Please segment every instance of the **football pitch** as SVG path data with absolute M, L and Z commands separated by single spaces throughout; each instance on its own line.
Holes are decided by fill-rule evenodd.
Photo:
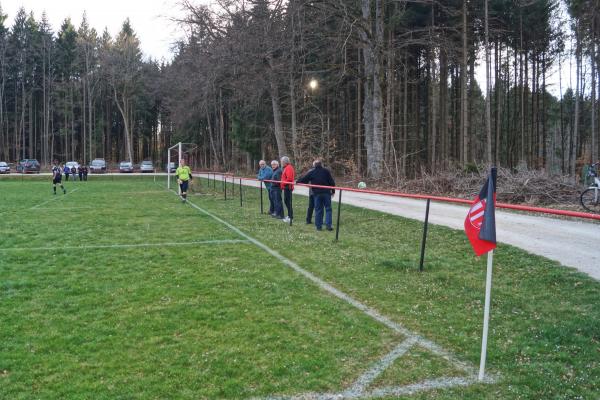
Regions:
M 307 198 L 294 196 L 296 219 L 293 227 L 259 213 L 259 190 L 245 187 L 240 208 L 238 186 L 225 202 L 221 185 L 198 179 L 188 204 L 182 204 L 174 192 L 166 190 L 166 177 L 91 177 L 89 182 L 64 182 L 68 193 L 53 195 L 48 178 L 0 179 L 0 399 L 112 399 L 116 398 L 251 399 L 335 399 L 405 398 L 466 399 L 531 398 L 593 398 L 600 388 L 600 285 L 587 277 L 509 246 L 499 246 L 496 256 L 488 364 L 488 381 L 475 380 L 480 347 L 485 261 L 473 258 L 463 233 L 431 226 L 425 273 L 417 272 L 421 223 L 353 207 L 343 207 L 341 240 L 335 244 L 333 232 L 319 232 L 302 222 Z

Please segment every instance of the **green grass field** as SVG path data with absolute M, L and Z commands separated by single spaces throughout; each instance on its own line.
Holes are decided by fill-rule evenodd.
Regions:
M 334 243 L 334 234 L 301 224 L 307 198 L 294 196 L 297 221 L 292 227 L 259 213 L 258 189 L 244 188 L 244 207 L 239 207 L 239 189 L 224 202 L 220 184 L 209 190 L 205 180 L 189 200 L 201 209 L 182 204 L 172 192 L 165 191 L 165 177 L 91 177 L 89 182 L 67 183 L 68 194 L 52 196 L 49 178 L 0 179 L 0 399 L 227 399 L 324 398 L 335 393 L 347 398 L 492 399 L 595 399 L 600 391 L 600 283 L 553 262 L 501 244 L 496 253 L 487 369 L 495 381 L 477 384 L 471 376 L 479 361 L 486 261 L 475 258 L 463 233 L 436 226 L 430 228 L 425 273 L 417 272 L 422 223 L 380 213 L 343 206 L 340 242 Z M 407 329 L 399 333 L 378 321 L 289 267 L 288 261 Z M 268 246 L 271 254 L 248 238 Z

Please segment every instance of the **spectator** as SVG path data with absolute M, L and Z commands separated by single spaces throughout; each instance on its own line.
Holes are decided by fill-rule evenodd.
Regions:
M 78 171 L 79 181 L 83 181 L 83 167 L 81 166 L 79 166 Z
M 309 201 L 307 211 L 306 220 L 306 224 L 310 225 L 312 222 L 312 217 L 314 209 L 314 197 L 313 188 L 309 186 Z M 315 162 L 313 162 L 312 166 L 313 167 L 302 176 L 299 180 L 313 171 L 315 166 Z
M 284 218 L 284 222 L 290 222 L 293 220 L 292 193 L 294 188 L 293 184 L 295 180 L 295 171 L 289 160 L 288 156 L 283 156 L 281 159 L 283 170 L 281 177 L 281 188 L 284 194 L 284 200 L 288 213 L 288 217 Z
M 63 173 L 64 171 L 66 181 L 69 181 L 70 169 L 66 164 L 64 168 L 63 169 Z
M 257 175 L 257 179 L 261 181 L 270 180 L 272 179 L 273 171 L 271 167 L 266 165 L 266 160 L 259 160 L 259 170 Z M 271 197 L 271 182 L 264 182 L 267 192 L 269 199 L 269 213 L 271 216 L 274 212 L 274 205 L 273 201 Z
M 88 171 L 88 167 L 84 165 L 82 168 L 83 172 L 83 177 L 84 181 L 87 181 Z
M 273 160 L 271 163 L 272 171 L 273 169 L 272 180 L 274 181 L 271 186 L 270 193 L 271 200 L 273 201 L 274 211 L 272 217 L 279 219 L 283 219 L 283 208 L 281 194 L 282 196 L 282 190 L 279 182 L 281 181 L 282 171 L 277 160 Z
M 323 211 L 325 208 L 325 223 L 328 231 L 333 231 L 332 218 L 331 197 L 335 194 L 335 189 L 313 188 L 313 191 L 315 199 L 315 224 L 318 231 L 322 231 L 323 217 Z M 335 186 L 335 182 L 329 170 L 323 167 L 320 158 L 314 161 L 314 169 L 298 180 L 298 183 L 308 183 L 323 186 Z

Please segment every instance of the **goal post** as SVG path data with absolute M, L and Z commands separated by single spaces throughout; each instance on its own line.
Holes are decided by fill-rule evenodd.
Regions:
M 166 167 L 167 177 L 167 189 L 170 190 L 176 186 L 179 195 L 179 185 L 176 184 L 175 170 L 180 166 L 182 159 L 186 159 L 188 165 L 193 170 L 198 160 L 199 146 L 193 143 L 178 142 L 178 143 L 172 146 L 167 149 L 167 163 Z

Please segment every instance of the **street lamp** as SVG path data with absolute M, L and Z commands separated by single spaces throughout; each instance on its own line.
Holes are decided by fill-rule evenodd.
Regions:
M 318 81 L 314 78 L 310 80 L 309 84 L 309 88 L 312 90 L 314 90 L 318 88 Z

